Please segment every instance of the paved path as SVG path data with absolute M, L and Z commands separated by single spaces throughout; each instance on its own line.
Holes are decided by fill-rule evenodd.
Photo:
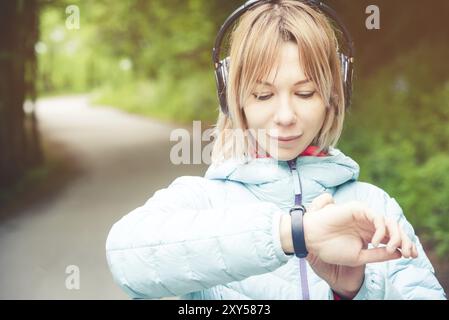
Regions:
M 83 173 L 71 181 L 58 195 L 40 205 L 27 209 L 18 216 L 2 222 L 0 229 L 0 299 L 123 299 L 127 298 L 113 282 L 105 257 L 105 242 L 110 226 L 122 216 L 145 202 L 155 191 L 164 187 L 179 175 L 203 175 L 206 165 L 174 166 L 169 160 L 169 151 L 174 142 L 169 142 L 169 134 L 173 128 L 161 123 L 133 115 L 129 115 L 111 108 L 90 107 L 86 97 L 76 96 L 44 99 L 38 102 L 38 115 L 43 132 L 47 137 L 63 145 L 81 166 Z M 80 271 L 80 290 L 70 290 L 66 288 L 66 268 L 70 265 L 76 265 Z

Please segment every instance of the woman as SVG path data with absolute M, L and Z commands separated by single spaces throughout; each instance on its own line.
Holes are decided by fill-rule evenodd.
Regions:
M 344 119 L 345 98 L 336 36 L 327 18 L 312 6 L 299 1 L 264 1 L 244 13 L 231 36 L 230 63 L 226 94 L 227 112 L 220 112 L 216 130 L 217 137 L 212 154 L 213 162 L 204 177 L 180 177 L 166 188 L 158 191 L 143 205 L 122 218 L 111 230 L 106 245 L 108 262 L 116 282 L 133 298 L 153 298 L 176 296 L 187 299 L 438 299 L 446 298 L 419 241 L 396 201 L 379 188 L 368 183 L 358 182 L 359 166 L 335 147 L 341 133 Z

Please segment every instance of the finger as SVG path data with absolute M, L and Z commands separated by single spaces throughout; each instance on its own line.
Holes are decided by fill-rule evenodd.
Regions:
M 401 257 L 401 253 L 397 250 L 392 253 L 388 251 L 386 247 L 382 247 L 380 248 L 368 249 L 364 249 L 360 252 L 358 261 L 358 265 L 361 265 L 369 263 L 382 262 L 397 259 Z
M 418 251 L 416 246 L 417 245 L 413 243 L 412 248 L 412 258 L 417 258 L 418 256 Z
M 402 228 L 400 228 L 401 238 L 402 238 L 401 249 L 402 256 L 406 258 L 410 258 L 412 255 L 412 248 L 413 244 L 409 237 L 407 235 Z
M 375 232 L 372 238 L 371 242 L 374 247 L 378 247 L 378 246 L 382 240 L 386 235 L 386 228 L 384 216 L 380 215 L 373 215 L 372 217 L 372 221 L 375 227 Z
M 401 235 L 399 227 L 397 222 L 391 218 L 387 218 L 386 221 L 386 226 L 389 234 L 390 240 L 387 244 L 387 250 L 391 253 L 395 252 L 395 251 L 401 244 Z
M 307 211 L 316 211 L 330 204 L 334 204 L 334 200 L 331 194 L 327 193 L 324 193 L 313 199 L 312 203 L 310 205 L 307 209 L 309 210 Z

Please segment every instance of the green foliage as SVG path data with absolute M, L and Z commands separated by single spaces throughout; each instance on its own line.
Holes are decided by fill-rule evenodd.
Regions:
M 156 117 L 165 120 L 186 124 L 191 123 L 192 120 L 200 120 L 211 124 L 215 119 L 219 109 L 210 107 L 216 105 L 215 86 L 212 72 L 199 72 L 191 73 L 184 78 L 174 79 L 170 76 L 163 76 L 156 81 L 135 80 L 124 83 L 118 86 L 109 86 L 101 88 L 95 92 L 94 103 L 102 105 L 114 105 L 128 112 Z
M 95 91 L 97 103 L 114 105 L 128 111 L 181 122 L 197 119 L 213 122 L 216 116 L 218 103 L 215 94 L 214 82 L 211 58 L 211 48 L 219 22 L 214 20 L 217 15 L 211 15 L 212 8 L 218 4 L 202 0 L 143 1 L 137 0 L 113 2 L 101 0 L 93 2 L 76 2 L 80 9 L 81 19 L 80 30 L 68 30 L 65 26 L 65 2 L 55 2 L 42 10 L 41 19 L 41 28 L 42 32 L 40 47 L 45 49 L 39 55 L 39 79 L 38 86 L 40 94 Z M 132 11 L 132 19 L 128 16 Z
M 440 255 L 449 254 L 449 183 L 448 179 L 449 147 L 449 47 L 440 38 L 446 39 L 447 35 L 435 30 L 443 30 L 444 19 L 426 19 L 440 13 L 422 7 L 421 1 L 414 1 L 405 9 L 399 4 L 384 0 L 382 4 L 382 29 L 377 31 L 368 31 L 360 27 L 368 0 L 350 4 L 340 1 L 331 1 L 344 15 L 356 40 L 358 50 L 353 107 L 346 121 L 344 133 L 339 147 L 361 165 L 361 180 L 372 182 L 396 198 L 421 237 L 434 244 Z M 61 92 L 95 92 L 95 103 L 117 106 L 127 111 L 182 123 L 187 123 L 195 119 L 211 123 L 216 119 L 218 103 L 216 97 L 211 52 L 216 32 L 227 15 L 244 1 L 175 0 L 79 1 L 58 0 L 50 2 L 43 8 L 41 16 L 41 47 L 47 48 L 39 56 L 39 92 L 47 94 Z M 69 4 L 79 5 L 82 24 L 78 30 L 68 30 L 65 26 L 65 7 Z M 426 20 L 427 29 L 415 22 L 417 18 Z M 439 6 L 448 6 L 446 2 L 440 1 Z M 415 43 L 410 39 L 421 39 Z M 414 13 L 406 14 L 404 9 Z M 421 14 L 417 17 L 418 7 Z
M 435 245 L 437 253 L 441 256 L 449 253 L 449 122 L 449 66 L 444 62 L 449 52 L 448 46 L 443 45 L 437 48 L 422 46 L 384 67 L 368 80 L 360 82 L 355 91 L 354 106 L 347 120 L 345 132 L 342 137 L 340 147 L 354 158 L 361 166 L 361 180 L 371 182 L 381 187 L 398 200 L 407 217 L 426 241 Z

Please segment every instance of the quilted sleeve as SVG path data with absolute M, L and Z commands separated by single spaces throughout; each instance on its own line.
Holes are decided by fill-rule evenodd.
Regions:
M 109 267 L 115 280 L 127 294 L 133 298 L 156 298 L 181 295 L 234 281 L 239 281 L 250 276 L 273 271 L 286 262 L 291 256 L 285 254 L 281 248 L 279 230 L 281 211 L 276 205 L 268 202 L 256 202 L 233 206 L 221 207 L 213 207 L 207 195 L 210 191 L 210 180 L 198 177 L 181 177 L 172 182 L 167 188 L 159 190 L 142 206 L 134 210 L 115 223 L 109 233 L 106 243 L 106 254 Z
M 361 289 L 354 299 L 384 299 L 388 300 L 417 299 L 446 299 L 445 293 L 434 274 L 434 269 L 426 255 L 421 244 L 412 227 L 405 217 L 401 208 L 395 199 L 384 192 L 383 204 L 386 215 L 392 217 L 398 221 L 410 238 L 416 244 L 419 256 L 415 259 L 407 259 L 403 258 L 383 263 L 371 264 L 367 265 L 365 275 L 365 279 Z

